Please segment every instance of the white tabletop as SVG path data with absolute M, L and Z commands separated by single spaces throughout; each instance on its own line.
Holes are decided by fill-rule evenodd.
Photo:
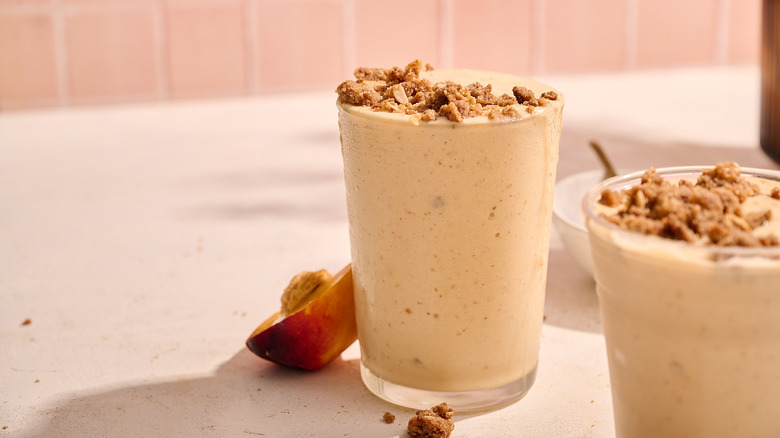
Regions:
M 308 373 L 285 369 L 255 357 L 243 345 L 255 327 L 278 308 L 280 294 L 292 275 L 302 270 L 325 268 L 335 272 L 350 261 L 334 92 L 308 94 L 0 114 L 0 418 L 0 437 L 401 437 L 412 411 L 385 403 L 369 393 L 359 380 L 357 344 L 320 372 Z M 558 177 L 597 166 L 585 144 L 591 138 L 602 141 L 621 167 L 705 163 L 734 158 L 744 165 L 775 166 L 758 149 L 758 71 L 757 67 L 696 69 L 624 74 L 542 78 L 567 96 Z M 456 415 L 454 437 L 614 437 L 607 366 L 593 281 L 577 267 L 553 235 L 551 246 L 546 311 L 537 381 L 526 398 L 503 409 L 471 415 Z M 724 98 L 723 84 L 736 84 L 737 100 Z M 394 425 L 381 421 L 386 410 L 397 416 Z

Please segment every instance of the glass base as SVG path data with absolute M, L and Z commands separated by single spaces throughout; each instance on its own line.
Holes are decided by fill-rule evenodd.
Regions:
M 392 383 L 384 380 L 375 375 L 361 363 L 360 367 L 362 380 L 367 388 L 377 396 L 387 401 L 404 407 L 416 409 L 427 409 L 440 403 L 445 402 L 458 413 L 498 408 L 512 403 L 522 398 L 530 389 L 535 379 L 536 367 L 526 375 L 515 381 L 499 387 L 480 390 L 455 392 L 431 391 L 412 388 Z

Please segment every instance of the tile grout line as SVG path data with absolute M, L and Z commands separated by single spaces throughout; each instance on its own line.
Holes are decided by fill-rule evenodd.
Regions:
M 244 50 L 246 61 L 245 69 L 247 89 L 249 95 L 253 95 L 259 93 L 260 89 L 259 78 L 259 50 L 258 41 L 259 39 L 257 17 L 258 12 L 256 0 L 245 0 L 243 9 L 244 17 L 244 31 L 243 33 L 245 46 Z
M 627 70 L 632 70 L 636 68 L 637 64 L 638 36 L 638 0 L 625 0 L 625 24 L 624 68 Z
M 543 36 L 543 29 L 545 17 L 545 4 L 544 0 L 533 0 L 531 3 L 531 15 L 530 34 L 531 40 L 530 59 L 529 61 L 531 73 L 535 75 L 543 74 L 545 66 L 544 61 L 545 42 Z
M 60 107 L 65 107 L 71 105 L 71 92 L 69 84 L 68 62 L 67 55 L 65 23 L 65 11 L 60 0 L 53 0 L 51 7 L 52 18 L 55 59 L 55 71 L 58 88 L 58 98 Z
M 729 38 L 730 34 L 729 17 L 731 10 L 731 0 L 718 0 L 716 14 L 715 54 L 714 64 L 719 65 L 726 65 L 728 60 Z
M 342 67 L 342 77 L 347 78 L 352 78 L 353 70 L 356 66 L 357 61 L 356 46 L 357 48 L 356 33 L 356 17 L 354 0 L 341 0 L 342 24 L 342 48 L 343 52 Z
M 152 16 L 153 22 L 153 30 L 155 34 L 154 43 L 155 57 L 157 61 L 156 69 L 157 83 L 157 99 L 164 100 L 170 99 L 171 95 L 172 81 L 170 65 L 170 52 L 167 47 L 168 45 L 168 35 L 167 12 L 163 4 L 163 0 L 156 0 L 153 4 Z
M 454 49 L 453 40 L 453 0 L 440 0 L 439 5 L 440 8 L 439 13 L 439 63 L 442 68 L 453 68 Z

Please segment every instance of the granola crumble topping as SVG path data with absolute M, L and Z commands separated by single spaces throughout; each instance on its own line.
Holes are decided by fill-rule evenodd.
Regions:
M 415 416 L 410 419 L 408 423 L 407 432 L 410 437 L 417 438 L 448 438 L 454 429 L 454 422 L 451 420 L 454 410 L 445 403 L 442 403 L 429 409 L 417 411 Z
M 618 208 L 616 213 L 603 216 L 609 221 L 627 230 L 687 242 L 699 241 L 720 246 L 740 246 L 751 247 L 780 245 L 777 235 L 756 236 L 750 232 L 771 219 L 771 210 L 745 213 L 741 207 L 747 199 L 760 194 L 757 186 L 741 176 L 740 167 L 735 163 L 719 163 L 714 168 L 705 170 L 695 183 L 683 179 L 676 184 L 665 180 L 652 168 L 644 173 L 640 184 L 621 191 L 604 190 L 599 201 L 604 206 Z M 768 196 L 778 200 L 778 189 L 774 189 Z
M 558 99 L 558 94 L 553 90 L 542 93 L 541 97 L 536 97 L 532 91 L 524 87 L 514 87 L 512 96 L 505 93 L 500 96 L 493 94 L 491 85 L 473 83 L 465 86 L 450 81 L 434 83 L 427 79 L 419 77 L 421 72 L 434 69 L 428 64 L 424 65 L 416 59 L 404 68 L 394 67 L 388 69 L 359 67 L 354 72 L 355 80 L 346 80 L 336 88 L 339 102 L 359 106 L 366 106 L 378 111 L 413 115 L 425 122 L 435 121 L 438 117 L 443 117 L 451 121 L 460 122 L 469 117 L 485 116 L 492 120 L 508 118 L 519 118 L 523 115 L 512 105 L 519 104 L 527 106 L 525 111 L 533 114 L 533 107 L 544 106 Z

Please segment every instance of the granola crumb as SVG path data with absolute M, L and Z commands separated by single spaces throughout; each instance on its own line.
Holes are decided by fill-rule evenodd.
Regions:
M 627 230 L 687 242 L 699 242 L 720 246 L 741 246 L 745 247 L 778 246 L 778 236 L 772 235 L 759 237 L 752 234 L 753 230 L 771 219 L 771 210 L 744 213 L 741 206 L 749 198 L 760 194 L 757 186 L 741 176 L 740 168 L 735 162 L 717 164 L 714 168 L 704 170 L 696 182 L 682 180 L 675 184 L 665 180 L 652 167 L 643 174 L 640 184 L 618 192 L 606 190 L 601 193 L 600 204 L 618 209 L 615 213 L 603 216 L 609 221 Z M 775 200 L 780 196 L 776 187 L 770 195 Z
M 515 107 L 511 106 L 506 106 L 501 109 L 501 115 L 504 117 L 513 118 L 517 118 L 521 117 L 520 113 L 519 112 Z
M 780 188 L 774 188 L 771 193 L 770 195 L 773 199 L 780 200 Z
M 518 103 L 522 104 L 526 104 L 532 101 L 536 102 L 534 94 L 531 90 L 525 87 L 516 86 L 512 90 L 515 97 Z
M 423 65 L 418 59 L 403 67 L 394 67 L 387 69 L 359 67 L 354 72 L 355 79 L 342 82 L 336 89 L 339 103 L 370 107 L 372 110 L 416 116 L 415 122 L 432 122 L 442 117 L 455 122 L 461 122 L 466 118 L 482 116 L 494 120 L 522 118 L 523 113 L 514 106 L 521 104 L 527 107 L 524 113 L 533 114 L 533 107 L 548 105 L 549 101 L 558 99 L 558 94 L 551 90 L 543 93 L 538 99 L 532 90 L 524 87 L 514 87 L 513 96 L 505 93 L 500 96 L 493 94 L 492 85 L 488 84 L 473 83 L 466 86 L 450 82 L 435 83 L 420 77 L 420 73 L 434 69 L 428 64 Z
M 410 419 L 408 423 L 407 432 L 410 437 L 417 438 L 448 438 L 454 429 L 454 424 L 452 417 L 454 410 L 445 403 L 442 403 L 429 409 L 417 411 L 415 416 Z
M 617 207 L 622 203 L 623 193 L 618 192 L 607 189 L 602 191 L 600 198 L 598 202 L 605 206 L 612 207 Z
M 389 412 L 385 412 L 383 416 L 384 423 L 391 424 L 395 421 L 395 416 Z
M 339 98 L 342 102 L 355 105 L 363 105 L 374 106 L 378 104 L 381 97 L 377 90 L 368 84 L 349 80 L 342 83 L 337 89 L 339 96 Z
M 31 319 L 27 318 L 21 324 L 22 326 L 26 326 L 32 324 L 32 323 Z

